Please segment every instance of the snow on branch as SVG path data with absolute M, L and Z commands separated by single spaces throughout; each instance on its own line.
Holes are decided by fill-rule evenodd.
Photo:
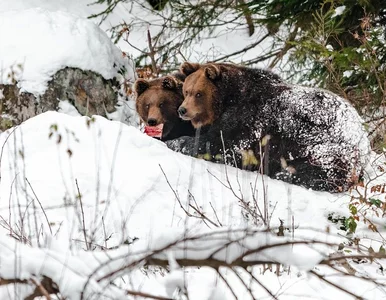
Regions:
M 3 237 L 0 246 L 0 257 L 2 264 L 0 271 L 1 284 L 20 282 L 28 284 L 34 278 L 49 278 L 56 285 L 62 296 L 72 299 L 89 299 L 98 294 L 99 299 L 110 298 L 118 299 L 134 292 L 123 291 L 110 283 L 115 279 L 128 273 L 137 268 L 147 265 L 153 265 L 165 267 L 169 267 L 171 258 L 181 266 L 207 266 L 217 270 L 221 267 L 239 267 L 246 268 L 257 264 L 276 263 L 291 265 L 304 270 L 309 270 L 327 257 L 333 244 L 325 241 L 309 240 L 292 240 L 274 235 L 270 232 L 245 228 L 233 230 L 223 228 L 218 230 L 192 232 L 177 230 L 165 231 L 158 236 L 154 236 L 146 240 L 139 240 L 131 245 L 127 245 L 105 251 L 82 251 L 72 254 L 58 251 L 54 241 L 49 241 L 46 248 L 33 248 L 7 237 Z M 55 289 L 42 285 L 41 291 Z M 37 288 L 40 283 L 36 282 Z

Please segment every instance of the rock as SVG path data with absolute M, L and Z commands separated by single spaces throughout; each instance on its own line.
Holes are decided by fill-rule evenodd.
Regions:
M 0 130 L 3 131 L 41 113 L 52 110 L 58 111 L 59 100 L 67 100 L 77 109 L 80 114 L 89 116 L 97 114 L 106 117 L 108 113 L 114 112 L 118 99 L 119 82 L 116 80 L 107 80 L 97 73 L 90 71 L 86 71 L 76 68 L 66 68 L 58 71 L 54 76 L 52 80 L 48 82 L 48 86 L 44 94 L 37 97 L 31 93 L 25 92 L 20 93 L 20 90 L 16 84 L 12 85 L 8 85 L 0 84 Z

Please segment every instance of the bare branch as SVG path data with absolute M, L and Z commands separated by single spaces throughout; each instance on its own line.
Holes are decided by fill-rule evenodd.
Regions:
M 41 294 L 43 296 L 47 299 L 45 300 L 51 300 L 50 294 L 48 292 L 42 284 L 33 278 L 30 279 L 30 280 L 37 288 Z
M 125 290 L 127 291 L 125 292 L 129 295 L 140 297 L 148 298 L 152 299 L 161 300 L 172 300 L 175 298 L 171 298 L 165 297 L 157 296 L 142 292 L 136 291 Z
M 359 300 L 360 299 L 364 299 L 364 298 L 353 293 L 336 284 L 331 281 L 327 280 L 323 275 L 319 274 L 316 272 L 312 270 L 308 272 L 317 277 L 321 280 L 334 287 L 340 290 L 345 293 L 354 297 Z
M 49 229 L 52 236 L 52 230 L 51 225 L 49 221 L 46 213 L 42 205 L 33 188 L 31 184 L 27 178 L 26 179 L 25 177 L 26 181 L 30 187 L 35 197 L 35 198 L 39 204 L 40 207 L 44 215 Z
M 82 227 L 83 231 L 84 239 L 86 245 L 86 249 L 89 250 L 90 250 L 90 246 L 87 240 L 86 230 L 85 221 L 83 206 L 82 200 L 82 196 L 80 192 L 78 182 L 76 178 L 75 181 L 78 193 L 78 197 L 80 205 L 82 218 Z
M 267 38 L 269 35 L 269 33 L 268 33 L 254 43 L 250 44 L 249 46 L 245 47 L 244 48 L 240 50 L 227 55 L 221 57 L 214 60 L 212 60 L 212 62 L 216 62 L 223 61 L 228 58 L 234 56 L 238 55 L 239 54 L 247 52 L 249 50 L 254 48 Z

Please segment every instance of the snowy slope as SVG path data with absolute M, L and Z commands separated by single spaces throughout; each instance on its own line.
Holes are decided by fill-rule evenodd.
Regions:
M 138 238 L 145 248 L 159 247 L 169 239 L 178 238 L 183 231 L 215 230 L 215 226 L 196 217 L 188 217 L 176 199 L 177 194 L 182 204 L 193 216 L 198 216 L 188 203 L 196 207 L 216 224 L 226 228 L 264 228 L 263 224 L 247 218 L 235 195 L 241 195 L 245 201 L 252 201 L 251 185 L 257 184 L 257 203 L 262 210 L 264 198 L 268 200 L 272 229 L 280 224 L 279 219 L 283 220 L 286 227 L 295 226 L 294 238 L 342 242 L 346 240 L 336 226 L 327 220 L 327 215 L 332 212 L 347 216 L 349 195 L 316 192 L 290 185 L 250 172 L 229 168 L 224 172 L 225 166 L 191 158 L 171 151 L 162 143 L 143 134 L 135 128 L 99 117 L 92 120 L 85 117 L 74 117 L 54 112 L 49 112 L 30 119 L 14 130 L 10 130 L 0 135 L 0 145 L 4 145 L 1 160 L 0 205 L 2 221 L 1 235 L 24 236 L 30 244 L 47 247 L 56 255 L 61 262 L 72 253 L 74 257 L 74 267 L 80 255 L 85 255 L 84 230 L 96 249 L 95 256 L 101 247 L 119 246 L 123 241 Z M 305 272 L 284 274 L 278 278 L 272 273 L 268 272 L 263 275 L 256 266 L 256 276 L 283 299 L 293 299 L 294 295 L 307 295 L 312 298 L 320 298 L 318 293 L 325 289 L 329 299 L 346 296 L 340 292 L 323 285 L 316 277 L 309 280 Z M 211 294 L 220 292 L 210 284 L 205 289 L 197 289 L 197 284 L 203 284 L 203 277 L 213 283 L 219 281 L 210 269 L 193 269 L 186 270 L 189 279 L 190 299 L 205 299 L 204 294 L 211 299 Z M 158 276 L 145 277 L 138 271 L 132 271 L 133 285 L 138 287 L 142 282 L 144 291 L 167 295 L 168 287 L 173 290 L 182 279 L 175 281 L 173 276 L 181 277 L 172 272 L 168 281 Z M 349 280 L 341 281 L 338 275 L 337 282 L 348 285 L 360 294 L 370 295 L 369 299 L 383 294 L 370 284 L 355 285 Z M 307 246 L 287 261 L 299 267 L 308 261 L 308 269 L 316 262 Z M 235 287 L 237 292 L 246 297 L 246 292 L 232 273 L 225 275 Z M 27 263 L 38 269 L 48 261 L 43 259 Z M 81 270 L 85 278 L 98 263 L 94 262 L 86 269 Z M 217 299 L 233 299 L 229 291 L 222 291 L 226 294 Z M 361 235 L 371 237 L 371 233 L 361 228 Z M 260 288 L 256 287 L 257 296 L 265 293 Z M 9 247 L 9 241 L 5 240 L 1 247 Z M 226 188 L 229 180 L 234 190 Z M 220 282 L 217 286 L 223 290 L 225 284 Z M 293 234 L 286 230 L 285 235 L 290 238 Z M 26 249 L 25 256 L 33 250 Z M 270 252 L 280 261 L 280 256 Z M 324 249 L 326 254 L 333 250 Z M 71 274 L 67 279 L 71 284 Z M 192 196 L 188 198 L 188 189 Z M 326 227 L 330 233 L 326 236 Z M 79 201 L 78 187 L 81 197 Z
M 179 195 L 182 201 L 187 201 L 188 189 L 209 217 L 215 218 L 209 203 L 213 204 L 222 225 L 227 226 L 242 226 L 247 224 L 243 217 L 233 192 L 224 186 L 227 182 L 224 166 L 190 158 L 171 151 L 162 143 L 143 134 L 138 130 L 118 122 L 111 122 L 101 117 L 95 116 L 95 121 L 88 126 L 85 117 L 72 117 L 58 113 L 50 112 L 31 119 L 13 132 L 5 146 L 1 163 L 1 199 L 9 199 L 15 216 L 19 208 L 17 204 L 27 206 L 32 196 L 30 187 L 23 177 L 27 178 L 37 195 L 46 195 L 39 198 L 43 206 L 48 208 L 47 214 L 50 218 L 51 207 L 62 206 L 64 201 L 74 201 L 77 190 L 75 180 L 77 180 L 85 209 L 90 211 L 85 218 L 91 225 L 95 223 L 99 224 L 101 216 L 95 214 L 96 205 L 101 209 L 111 202 L 105 218 L 115 221 L 107 226 L 107 236 L 114 231 L 114 236 L 109 241 L 112 246 L 129 237 L 144 237 L 161 227 L 184 226 L 186 221 L 196 223 L 195 218 L 187 218 L 176 202 L 172 189 L 168 186 L 163 170 L 171 185 Z M 244 195 L 246 201 L 251 201 L 250 184 L 257 182 L 258 199 L 262 201 L 265 196 L 274 204 L 278 202 L 272 217 L 273 225 L 279 225 L 278 216 L 285 221 L 288 216 L 287 207 L 296 195 L 296 206 L 291 208 L 299 223 L 312 221 L 327 227 L 325 205 L 333 202 L 330 211 L 345 211 L 348 198 L 319 192 L 310 191 L 278 181 L 228 167 L 227 171 L 235 193 Z M 76 215 L 66 215 L 68 208 L 60 208 L 60 218 L 70 218 L 69 223 L 76 222 Z M 17 186 L 30 196 L 10 192 L 13 180 L 12 190 Z M 8 210 L 9 202 L 5 201 L 1 203 L 2 210 Z M 0 146 L 8 136 L 7 132 L 1 135 Z M 102 227 L 96 227 L 98 236 L 102 237 Z M 48 228 L 42 219 L 43 227 L 47 233 Z M 263 190 L 263 181 L 267 188 L 266 195 Z M 122 232 L 122 222 L 127 223 Z M 59 135 L 62 141 L 57 143 Z M 57 131 L 50 127 L 57 126 Z M 117 210 L 123 215 L 116 215 Z M 69 157 L 68 150 L 73 154 Z

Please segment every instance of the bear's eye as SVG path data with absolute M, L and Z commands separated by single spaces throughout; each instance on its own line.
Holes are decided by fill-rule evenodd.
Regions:
M 203 95 L 201 93 L 197 93 L 196 96 L 196 98 L 199 98 Z
M 147 110 L 148 108 L 149 110 L 150 105 L 148 104 L 145 106 Z
M 159 106 L 159 108 L 162 108 L 164 104 L 165 103 L 160 103 Z

